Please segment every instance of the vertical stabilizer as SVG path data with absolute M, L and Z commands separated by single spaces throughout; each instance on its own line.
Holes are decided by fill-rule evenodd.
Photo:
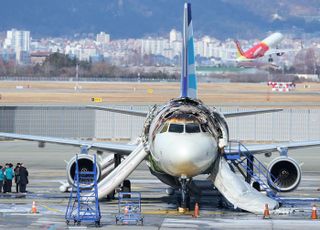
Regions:
M 195 70 L 194 44 L 193 35 L 193 31 L 191 11 L 191 3 L 185 3 L 184 8 L 184 26 L 183 31 L 182 54 L 182 62 L 181 85 L 181 97 L 197 98 L 197 82 Z
M 245 55 L 242 49 L 238 40 L 234 40 L 234 41 L 236 45 L 237 51 L 237 55 L 238 59 L 240 57 L 245 57 Z

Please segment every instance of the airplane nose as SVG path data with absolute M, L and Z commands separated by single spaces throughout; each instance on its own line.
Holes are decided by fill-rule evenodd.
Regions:
M 217 146 L 213 138 L 202 134 L 196 135 L 178 135 L 174 137 L 167 135 L 164 139 L 162 136 L 160 143 L 158 141 L 158 146 L 160 150 L 160 156 L 161 168 L 165 171 L 171 175 L 176 176 L 186 176 L 191 177 L 199 174 L 208 168 L 212 164 L 215 159 L 216 155 L 216 150 Z

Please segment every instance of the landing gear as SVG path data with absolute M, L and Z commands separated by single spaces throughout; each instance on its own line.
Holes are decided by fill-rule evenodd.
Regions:
M 179 212 L 184 212 L 190 209 L 190 193 L 188 187 L 188 183 L 191 181 L 186 178 L 182 178 L 180 179 L 181 189 L 181 199 L 178 199 L 179 208 Z
M 121 191 L 125 193 L 130 193 L 131 191 L 131 184 L 130 180 L 124 180 L 122 186 Z M 125 198 L 129 198 L 131 197 L 130 194 L 126 194 L 122 196 Z
M 131 184 L 130 180 L 124 180 L 123 183 L 122 188 L 122 192 L 131 192 Z

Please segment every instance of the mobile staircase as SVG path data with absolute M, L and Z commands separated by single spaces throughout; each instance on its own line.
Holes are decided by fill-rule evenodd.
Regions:
M 74 225 L 81 225 L 82 222 L 93 222 L 97 228 L 100 226 L 101 213 L 98 199 L 97 178 L 96 155 L 94 155 L 93 167 L 93 171 L 79 171 L 78 154 L 76 156 L 75 178 L 74 180 L 75 184 L 72 188 L 69 199 L 68 205 L 66 210 L 65 217 L 67 225 L 73 221 Z
M 259 191 L 266 191 L 267 196 L 281 203 L 282 203 L 281 198 L 277 195 L 277 191 L 273 188 L 270 187 L 270 184 L 279 184 L 278 180 L 272 175 L 262 162 L 259 161 L 241 142 L 235 141 L 230 141 L 228 146 L 225 149 L 225 158 L 229 164 L 233 171 L 235 171 L 235 167 L 245 179 L 247 183 L 251 184 L 252 179 L 254 181 L 253 186 Z
M 241 142 L 237 141 L 229 141 L 229 145 L 225 149 L 225 158 L 234 172 L 238 170 L 240 174 L 244 177 L 246 182 L 250 184 L 253 179 L 253 187 L 260 191 L 265 191 L 268 197 L 272 198 L 278 202 L 283 205 L 289 205 L 305 204 L 320 203 L 320 198 L 296 198 L 281 196 L 281 197 L 276 193 L 280 192 L 276 190 L 276 187 L 281 187 L 279 180 L 273 175 L 269 171 L 264 164 L 259 161 Z M 278 186 L 272 186 L 273 184 Z

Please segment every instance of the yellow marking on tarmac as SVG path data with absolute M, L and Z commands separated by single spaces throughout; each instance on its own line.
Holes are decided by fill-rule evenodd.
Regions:
M 151 215 L 182 215 L 180 216 L 187 215 L 193 215 L 194 213 L 193 211 L 189 211 L 182 213 L 181 213 L 176 210 L 150 210 L 146 211 L 143 211 L 142 214 Z M 223 212 L 219 211 L 215 211 L 207 212 L 206 210 L 206 215 L 220 215 L 224 214 Z
M 43 204 L 39 203 L 38 202 L 39 205 L 47 209 L 47 210 L 59 213 L 65 213 L 57 209 L 51 208 Z

